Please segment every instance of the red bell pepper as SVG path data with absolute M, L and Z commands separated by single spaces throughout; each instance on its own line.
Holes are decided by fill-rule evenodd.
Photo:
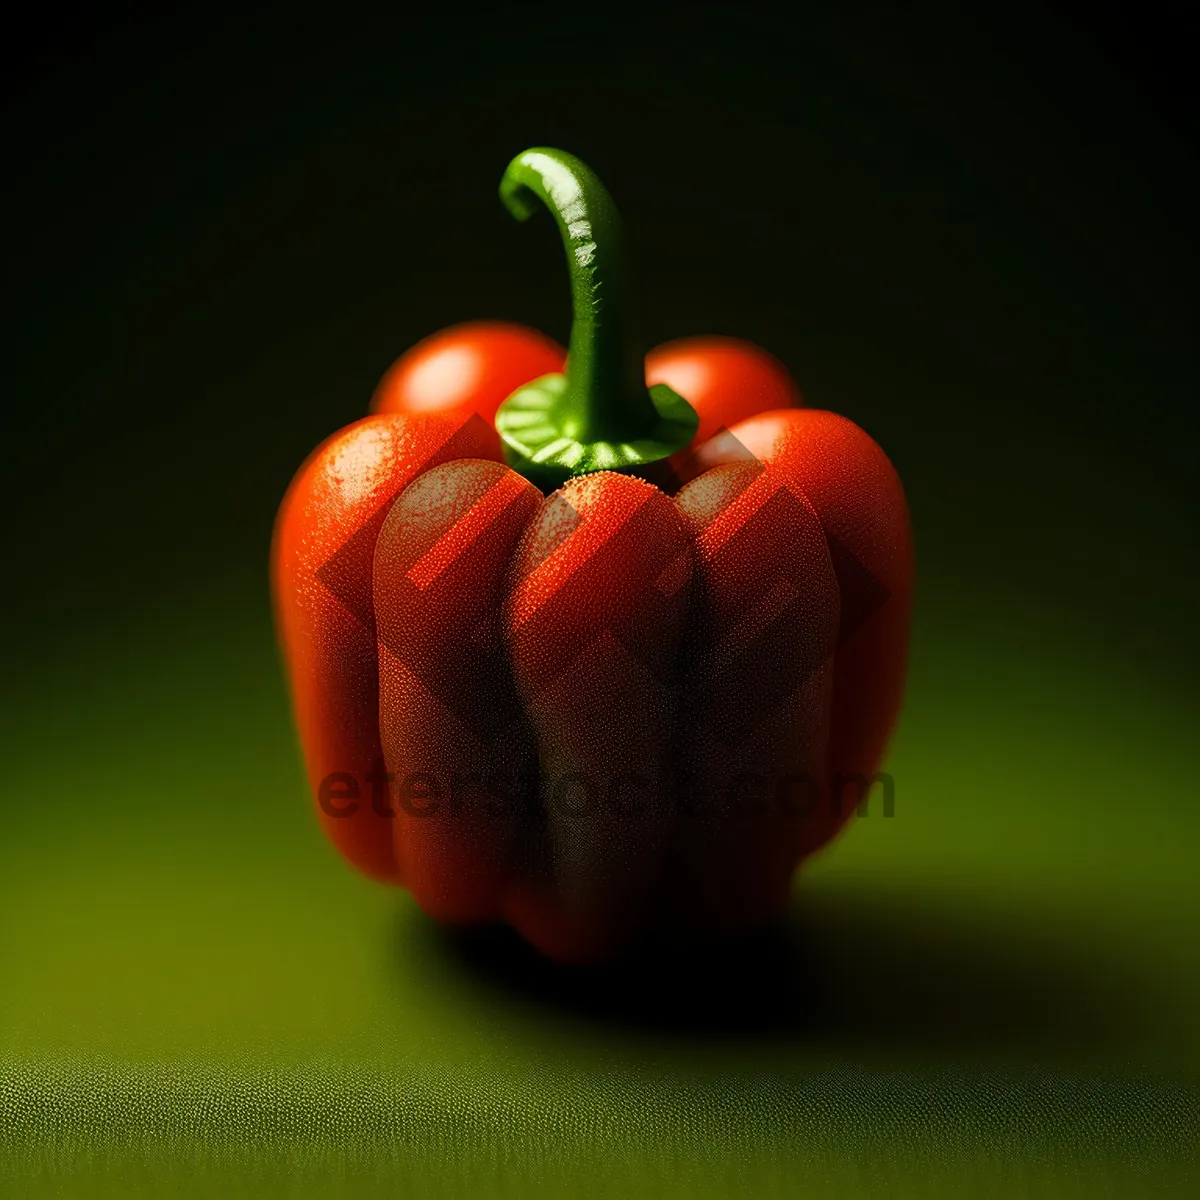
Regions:
M 324 829 L 351 863 L 377 879 L 407 887 L 427 914 L 448 922 L 508 921 L 548 956 L 594 961 L 650 922 L 732 931 L 780 910 L 797 863 L 833 838 L 855 807 L 845 784 L 869 780 L 879 766 L 902 699 L 913 573 L 910 525 L 900 480 L 880 448 L 850 420 L 806 407 L 783 367 L 762 349 L 728 338 L 675 341 L 643 357 L 634 332 L 621 230 L 609 194 L 585 165 L 561 151 L 535 149 L 516 157 L 505 173 L 500 195 L 520 219 L 545 203 L 560 226 L 571 273 L 575 314 L 569 354 L 540 334 L 513 325 L 477 322 L 441 332 L 404 355 L 383 379 L 368 416 L 329 438 L 297 473 L 280 510 L 272 553 L 276 611 L 308 773 Z

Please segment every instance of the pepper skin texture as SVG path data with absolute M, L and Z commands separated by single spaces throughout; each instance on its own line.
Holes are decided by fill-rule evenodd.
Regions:
M 455 326 L 428 337 L 404 354 L 382 378 L 371 403 L 371 411 L 442 415 L 462 422 L 475 413 L 491 424 L 500 405 L 515 389 L 542 375 L 562 372 L 567 351 L 545 335 L 514 323 L 478 321 Z
M 770 410 L 803 407 L 802 396 L 783 364 L 761 348 L 742 340 L 728 337 L 695 337 L 669 342 L 650 351 L 645 364 L 647 385 L 668 384 L 687 399 L 700 417 L 694 445 L 701 446 L 720 430 L 745 418 Z
M 806 408 L 784 367 L 764 350 L 729 337 L 685 338 L 644 354 L 627 317 L 629 278 L 618 217 L 606 190 L 582 162 L 563 152 L 536 147 L 509 164 L 501 198 L 521 220 L 545 204 L 558 224 L 571 270 L 574 316 L 569 352 L 535 331 L 499 321 L 462 324 L 426 339 L 399 359 L 378 386 L 369 415 L 326 440 L 299 471 L 281 505 L 271 554 L 275 611 L 308 777 L 323 829 L 347 860 L 374 879 L 406 888 L 429 916 L 446 923 L 506 922 L 549 958 L 583 964 L 609 958 L 649 926 L 727 935 L 772 917 L 786 904 L 796 866 L 839 834 L 880 765 L 903 699 L 914 553 L 903 488 L 881 448 L 847 418 Z

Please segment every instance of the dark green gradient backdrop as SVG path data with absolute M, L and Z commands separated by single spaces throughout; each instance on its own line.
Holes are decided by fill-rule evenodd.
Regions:
M 3 789 L 0 795 L 0 1174 L 20 1195 L 133 1188 L 281 1193 L 634 1189 L 834 1195 L 870 1190 L 1148 1191 L 1193 1171 L 1200 1074 L 1196 771 L 1195 288 L 1196 153 L 1163 54 L 1147 59 L 1111 13 L 1082 28 L 1044 10 L 967 23 L 942 10 L 766 18 L 706 7 L 628 19 L 522 10 L 389 21 L 117 18 L 47 32 L 6 75 Z M 874 811 L 802 877 L 787 928 L 704 960 L 669 950 L 594 976 L 548 972 L 503 938 L 446 939 L 406 902 L 353 876 L 322 843 L 308 808 L 271 632 L 265 562 L 273 512 L 293 470 L 321 437 L 361 414 L 383 369 L 426 332 L 474 316 L 522 319 L 565 340 L 569 313 L 560 247 L 546 222 L 516 227 L 494 195 L 510 155 L 537 142 L 572 149 L 607 179 L 632 230 L 649 341 L 713 331 L 759 340 L 791 366 L 812 404 L 847 413 L 887 448 L 909 488 L 921 566 L 910 700 L 894 750 L 895 817 Z

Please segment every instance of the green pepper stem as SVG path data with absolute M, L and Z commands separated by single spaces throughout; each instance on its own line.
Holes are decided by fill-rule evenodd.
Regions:
M 575 157 L 558 150 L 536 147 L 517 156 L 508 166 L 500 186 L 501 199 L 516 218 L 525 221 L 542 203 L 549 209 L 559 228 L 567 254 L 572 290 L 574 316 L 565 373 L 546 375 L 516 390 L 498 408 L 495 421 L 509 465 L 548 491 L 573 476 L 604 470 L 643 474 L 688 444 L 696 432 L 699 417 L 686 401 L 665 384 L 646 387 L 642 348 L 634 332 L 631 291 L 622 227 L 610 195 L 592 171 Z
M 612 198 L 598 177 L 582 161 L 563 151 L 538 147 L 514 157 L 500 183 L 500 198 L 516 219 L 524 221 L 536 212 L 538 200 L 550 210 L 560 231 L 566 252 L 573 302 L 573 318 L 565 376 L 568 384 L 559 411 L 566 420 L 562 431 L 579 442 L 632 440 L 642 437 L 654 427 L 659 418 L 645 385 L 643 348 L 635 334 L 624 232 Z

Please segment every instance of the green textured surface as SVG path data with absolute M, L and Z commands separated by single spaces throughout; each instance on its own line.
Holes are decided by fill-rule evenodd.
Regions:
M 98 649 L 64 643 L 57 661 L 10 691 L 4 748 L 13 814 L 0 853 L 0 1149 L 18 1195 L 131 1187 L 325 1195 L 333 1187 L 403 1193 L 406 1185 L 503 1193 L 527 1184 L 584 1194 L 632 1185 L 726 1193 L 735 1182 L 782 1194 L 851 1195 L 868 1180 L 901 1190 L 1042 1188 L 1073 1194 L 1135 1190 L 1191 1172 L 1200 1106 L 1200 959 L 1196 951 L 1195 809 L 1160 803 L 1188 783 L 1183 733 L 1196 716 L 1178 696 L 1123 671 L 1121 661 L 1041 618 L 954 592 L 954 624 L 933 598 L 921 609 L 911 701 L 894 755 L 896 815 L 870 814 L 804 876 L 787 929 L 706 962 L 642 963 L 596 976 L 547 972 L 502 938 L 445 938 L 399 896 L 354 877 L 324 845 L 307 808 L 265 614 L 235 623 L 247 600 L 235 582 L 170 606 L 170 616 Z M 69 737 L 53 745 L 39 732 L 53 725 Z

